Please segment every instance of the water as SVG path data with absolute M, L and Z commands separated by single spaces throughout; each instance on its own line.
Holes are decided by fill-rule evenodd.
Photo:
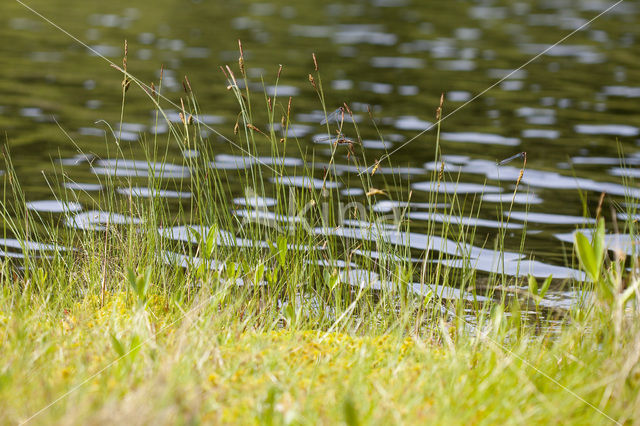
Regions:
M 98 231 L 109 223 L 137 223 L 140 219 L 96 209 L 90 201 L 95 191 L 113 191 L 121 197 L 167 197 L 174 203 L 190 203 L 189 172 L 182 159 L 199 156 L 197 149 L 183 152 L 176 146 L 169 146 L 170 162 L 162 165 L 145 162 L 142 143 L 148 135 L 167 135 L 167 124 L 157 120 L 140 90 L 129 90 L 125 123 L 120 124 L 121 75 L 96 56 L 96 52 L 120 65 L 124 38 L 129 42 L 129 70 L 144 81 L 157 81 L 163 64 L 163 94 L 179 104 L 184 74 L 188 76 L 203 112 L 193 119 L 212 129 L 206 132 L 218 152 L 210 167 L 221 170 L 247 172 L 254 167 L 283 167 L 287 175 L 273 180 L 293 187 L 340 188 L 344 196 L 366 199 L 365 191 L 322 178 L 326 168 L 348 181 L 420 133 L 433 126 L 440 97 L 444 92 L 444 117 L 501 79 L 510 76 L 495 88 L 454 113 L 442 123 L 441 143 L 443 162 L 434 163 L 435 129 L 423 134 L 389 157 L 394 168 L 382 163 L 371 180 L 375 188 L 384 188 L 386 176 L 397 173 L 414 192 L 408 215 L 412 222 L 412 234 L 404 236 L 387 228 L 378 231 L 388 243 L 413 247 L 417 261 L 425 247 L 459 256 L 458 244 L 426 237 L 426 221 L 443 222 L 446 204 L 434 215 L 428 201 L 429 192 L 456 193 L 483 201 L 477 213 L 459 212 L 450 217 L 455 226 L 477 226 L 477 234 L 489 236 L 506 227 L 507 256 L 500 261 L 490 249 L 469 244 L 475 268 L 479 271 L 582 279 L 582 273 L 566 266 L 565 253 L 570 250 L 574 229 L 592 224 L 601 191 L 608 193 L 606 219 L 623 218 L 622 203 L 638 204 L 640 189 L 630 179 L 640 177 L 640 114 L 640 58 L 636 53 L 639 5 L 627 1 L 522 70 L 517 68 L 610 5 L 604 1 L 361 1 L 344 4 L 305 1 L 259 3 L 239 1 L 230 3 L 153 1 L 132 3 L 119 0 L 98 4 L 75 1 L 63 10 L 43 0 L 28 3 L 91 46 L 93 52 L 81 46 L 16 3 L 3 1 L 0 52 L 0 123 L 32 211 L 66 216 L 65 226 Z M 293 123 L 287 135 L 298 139 L 315 157 L 315 176 L 300 175 L 305 159 L 294 149 L 275 164 L 269 153 L 251 160 L 232 144 L 237 107 L 218 66 L 237 63 L 237 39 L 242 39 L 251 89 L 283 101 L 293 95 Z M 296 219 L 273 214 L 273 193 L 247 195 L 232 172 L 228 176 L 240 218 L 285 223 Z M 355 166 L 342 145 L 333 164 L 328 159 L 338 136 L 327 138 L 326 125 L 334 132 L 341 125 L 339 137 L 353 142 L 352 121 L 356 121 L 364 139 L 354 149 L 364 151 L 370 163 Z M 316 53 L 325 89 L 329 116 L 325 116 L 306 76 L 315 68 L 310 54 Z M 141 186 L 105 188 L 105 176 L 129 177 L 142 184 L 149 175 L 165 183 L 160 191 Z M 405 201 L 377 195 L 375 206 L 382 213 L 405 208 Z M 612 249 L 632 250 L 634 242 L 612 230 L 607 240 Z M 357 240 L 381 237 L 348 225 L 338 233 Z M 265 242 L 238 239 L 227 229 L 218 243 L 264 246 Z M 430 173 L 441 168 L 452 178 L 434 189 Z M 112 134 L 117 134 L 127 159 L 116 162 Z M 65 189 L 78 195 L 78 203 L 61 203 L 55 200 Z M 184 227 L 159 230 L 169 238 L 186 239 Z M 69 179 L 59 187 L 48 185 L 59 170 L 61 165 Z M 521 170 L 517 152 L 526 151 L 527 167 L 513 195 Z M 11 243 L 3 255 L 18 258 L 21 246 Z M 549 297 L 562 305 L 572 298 L 559 291 Z M 525 256 L 517 255 L 522 233 L 526 232 Z M 180 123 L 179 110 L 168 110 L 170 122 Z M 280 63 L 284 65 L 279 86 L 273 85 Z M 588 213 L 585 218 L 580 191 L 586 195 Z M 325 236 L 337 231 L 317 228 L 312 231 Z M 345 101 L 353 111 L 353 119 L 342 111 Z M 507 218 L 503 213 L 512 202 L 516 208 Z M 375 119 L 382 138 L 370 121 Z M 51 248 L 42 245 L 43 256 Z

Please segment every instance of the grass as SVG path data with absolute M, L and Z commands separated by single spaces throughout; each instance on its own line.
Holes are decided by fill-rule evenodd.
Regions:
M 168 120 L 168 100 L 162 96 L 162 82 L 150 89 L 128 72 L 124 60 L 121 122 L 126 115 L 127 89 L 142 87 L 155 108 L 157 123 L 170 126 L 165 140 L 154 134 L 143 141 L 144 176 L 134 176 L 126 160 L 141 155 L 120 140 L 117 128 L 107 134 L 107 156 L 114 171 L 100 178 L 106 190 L 92 196 L 87 193 L 63 192 L 60 201 L 79 201 L 88 209 L 116 212 L 139 220 L 119 223 L 112 213 L 88 229 L 60 225 L 59 218 L 30 211 L 7 151 L 2 217 L 5 235 L 21 242 L 21 259 L 0 264 L 0 413 L 3 423 L 196 423 L 325 424 L 404 423 L 587 423 L 632 422 L 640 416 L 640 316 L 637 309 L 638 255 L 609 254 L 605 248 L 604 223 L 600 221 L 591 238 L 576 236 L 576 255 L 591 280 L 592 297 L 559 316 L 538 306 L 552 280 L 527 279 L 529 293 L 506 296 L 515 279 L 498 273 L 483 278 L 481 295 L 469 245 L 480 240 L 474 227 L 429 221 L 426 234 L 457 247 L 452 251 L 428 242 L 420 251 L 406 242 L 412 226 L 401 208 L 393 222 L 373 210 L 374 199 L 390 193 L 393 199 L 412 201 L 408 183 L 388 160 L 347 182 L 335 170 L 336 159 L 362 171 L 375 162 L 360 146 L 360 128 L 345 121 L 353 113 L 347 104 L 326 130 L 332 141 L 328 166 L 320 172 L 313 163 L 285 165 L 284 156 L 310 158 L 303 143 L 290 135 L 292 100 L 266 96 L 263 105 L 250 90 L 241 49 L 238 72 L 226 67 L 229 89 L 240 105 L 231 145 L 242 167 L 211 167 L 217 147 L 203 137 L 198 104 L 187 79 L 179 109 L 181 122 Z M 231 208 L 240 187 L 276 199 L 272 220 L 245 220 Z M 430 191 L 428 211 L 452 217 L 471 211 L 471 217 L 479 215 L 478 200 Z M 191 199 L 175 204 L 162 197 L 119 196 L 114 189 L 139 187 L 191 191 Z M 339 262 L 357 261 L 360 269 L 379 274 L 385 286 L 349 285 Z M 445 300 L 429 283 L 466 289 L 476 300 Z M 371 194 L 351 210 L 335 182 Z M 309 79 L 324 112 L 328 115 L 317 61 Z M 172 167 L 170 151 L 175 148 L 198 151 Z M 432 188 L 457 179 L 441 169 L 432 174 Z M 485 244 L 504 254 L 504 231 Z M 66 250 L 36 250 L 28 240 L 64 246 Z M 290 189 L 287 175 L 307 177 L 304 187 Z M 415 281 L 432 290 L 418 294 L 407 289 Z M 56 188 L 69 181 L 69 171 L 61 167 Z M 463 268 L 446 268 L 444 261 L 461 257 Z M 167 178 L 171 170 L 189 170 L 188 178 Z M 558 330 L 546 326 L 552 318 L 561 321 Z M 636 236 L 635 222 L 626 223 L 629 234 Z M 442 161 L 437 137 L 434 162 Z M 184 224 L 180 238 L 166 238 Z M 499 296 L 482 304 L 476 296 L 494 296 Z M 246 202 L 255 201 L 251 192 L 245 192 Z M 349 226 L 345 219 L 359 221 L 359 226 Z M 409 262 L 411 256 L 420 256 L 421 262 Z M 320 184 L 308 185 L 313 176 Z M 362 237 L 352 238 L 356 228 Z

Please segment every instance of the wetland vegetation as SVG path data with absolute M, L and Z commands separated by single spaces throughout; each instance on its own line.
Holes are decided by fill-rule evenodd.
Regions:
M 636 167 L 639 161 L 634 58 L 622 55 L 638 10 L 626 2 L 603 19 L 605 28 L 576 33 L 589 42 L 550 49 L 546 68 L 516 69 L 558 39 L 533 31 L 514 42 L 522 56 L 484 40 L 505 37 L 524 21 L 531 28 L 577 29 L 604 8 L 586 2 L 565 2 L 570 14 L 548 3 L 489 5 L 466 2 L 437 9 L 443 20 L 465 10 L 465 26 L 423 18 L 425 7 L 398 0 L 326 5 L 323 11 L 330 23 L 318 25 L 307 5 L 244 2 L 227 10 L 197 3 L 174 19 L 188 41 L 171 38 L 172 27 L 151 29 L 153 17 L 175 9 L 167 0 L 147 15 L 129 7 L 120 13 L 92 12 L 79 21 L 54 19 L 74 34 L 88 21 L 86 51 L 78 52 L 78 40 L 66 41 L 18 4 L 1 6 L 11 13 L 8 38 L 21 31 L 22 55 L 0 77 L 7 105 L 0 108 L 0 125 L 5 126 L 0 282 L 0 416 L 5 423 L 258 423 L 262 424 L 515 423 L 634 423 L 640 416 L 640 329 Z M 197 10 L 228 24 L 243 41 L 230 40 L 192 15 Z M 260 47 L 287 45 L 292 64 L 279 65 Z M 177 71 L 221 60 L 216 78 L 200 71 L 183 78 Z M 230 45 L 201 47 L 211 30 Z M 495 95 L 475 98 L 487 86 L 480 76 L 498 82 Z M 382 22 L 382 13 L 407 25 L 392 32 Z M 376 72 L 358 74 L 358 52 Z M 437 83 L 417 78 L 432 63 Z M 52 18 L 56 12 L 41 1 L 31 5 Z M 583 76 L 575 70 L 589 69 L 606 77 Z M 105 44 L 124 37 L 135 41 L 119 46 Z M 150 71 L 154 56 L 167 63 Z M 284 36 L 274 23 L 288 21 Z M 38 62 L 49 64 L 45 72 L 33 68 Z M 88 67 L 71 65 L 69 55 Z M 330 46 L 309 42 L 328 38 Z M 544 80 L 552 72 L 562 81 Z M 557 87 L 571 79 L 576 87 Z

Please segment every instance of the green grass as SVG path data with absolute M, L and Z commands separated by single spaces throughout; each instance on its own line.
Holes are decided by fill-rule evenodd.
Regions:
M 411 200 L 408 183 L 397 174 L 381 176 L 364 173 L 348 182 L 331 171 L 317 171 L 312 164 L 286 168 L 277 161 L 287 155 L 309 158 L 302 142 L 255 123 L 280 123 L 285 130 L 292 124 L 288 102 L 272 97 L 263 104 L 247 89 L 243 60 L 238 75 L 244 86 L 227 70 L 231 91 L 240 105 L 232 149 L 246 161 L 265 155 L 268 164 L 227 171 L 208 167 L 219 148 L 200 136 L 201 124 L 188 118 L 200 111 L 192 90 L 185 93 L 182 124 L 171 124 L 167 138 L 147 137 L 138 151 L 119 141 L 117 131 L 107 135 L 105 158 L 116 159 L 115 170 L 123 170 L 125 158 L 142 158 L 166 171 L 174 150 L 196 149 L 200 156 L 182 160 L 191 173 L 190 179 L 134 178 L 108 174 L 101 180 L 107 189 L 96 195 L 61 192 L 62 201 L 81 201 L 86 209 L 100 209 L 141 219 L 141 224 L 115 224 L 110 217 L 97 232 L 61 226 L 55 218 L 30 211 L 7 152 L 2 216 L 5 235 L 19 240 L 61 244 L 72 249 L 50 253 L 51 259 L 23 244 L 24 259 L 0 264 L 0 417 L 5 424 L 18 422 L 87 424 L 113 422 L 137 423 L 384 424 L 395 423 L 601 423 L 634 421 L 640 415 L 639 386 L 640 323 L 636 295 L 639 284 L 636 256 L 608 255 L 604 247 L 604 227 L 600 224 L 592 239 L 576 237 L 576 251 L 582 267 L 592 280 L 593 297 L 560 316 L 537 306 L 548 284 L 529 279 L 530 294 L 507 298 L 502 290 L 492 302 L 446 301 L 433 292 L 419 297 L 405 289 L 408 282 L 455 286 L 476 294 L 477 275 L 468 252 L 460 249 L 465 268 L 445 268 L 442 262 L 452 256 L 438 250 L 417 251 L 380 236 L 359 240 L 309 231 L 286 220 L 277 226 L 242 220 L 231 211 L 231 198 L 241 196 L 236 188 L 248 188 L 278 200 L 273 212 L 290 216 L 306 206 L 303 216 L 313 228 L 340 229 L 340 209 L 351 200 L 328 183 L 335 181 L 370 192 L 378 188 L 398 200 Z M 385 291 L 350 286 L 342 281 L 336 262 L 354 260 L 356 251 L 382 253 L 380 262 L 362 257 L 361 266 L 391 283 Z M 339 157 L 363 171 L 375 161 L 359 149 L 360 131 L 357 125 L 339 125 L 355 145 L 333 144 L 329 165 Z M 432 213 L 479 215 L 478 200 L 433 192 L 428 195 Z M 193 198 L 176 206 L 160 196 L 141 199 L 116 195 L 115 187 L 191 190 Z M 477 242 L 475 228 L 431 221 L 426 233 L 461 244 Z M 348 216 L 365 222 L 363 229 L 378 229 L 386 223 L 371 208 L 376 195 L 367 196 L 360 216 Z M 314 176 L 325 183 L 319 187 L 291 189 L 277 180 L 286 175 Z M 482 283 L 490 295 L 517 281 L 503 274 L 492 274 Z M 158 230 L 188 224 L 191 244 L 163 237 Z M 157 92 L 148 92 L 159 123 L 166 120 L 167 101 Z M 200 264 L 192 260 L 185 267 L 164 260 L 165 250 L 203 259 Z M 245 241 L 264 241 L 264 246 L 218 245 L 226 231 Z M 312 80 L 322 107 L 326 112 L 320 74 L 315 72 Z M 459 177 L 436 171 L 432 177 L 434 187 Z M 482 245 L 504 250 L 504 232 Z M 408 234 L 412 224 L 402 217 L 395 225 Z M 125 70 L 126 87 L 142 84 Z M 66 181 L 69 171 L 61 169 L 56 188 Z M 560 319 L 559 329 L 547 328 L 549 319 Z M 126 92 L 123 88 L 122 120 L 126 115 Z M 411 254 L 421 256 L 423 263 L 408 262 Z M 628 233 L 636 236 L 635 223 L 627 222 Z M 433 159 L 440 161 L 438 138 Z M 436 203 L 447 203 L 445 211 L 436 210 Z M 531 307 L 536 315 L 522 313 Z

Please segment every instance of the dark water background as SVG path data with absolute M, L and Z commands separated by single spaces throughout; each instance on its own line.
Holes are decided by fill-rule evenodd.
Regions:
M 282 103 L 292 94 L 294 133 L 317 161 L 327 161 L 328 146 L 312 138 L 323 131 L 320 103 L 306 76 L 313 71 L 312 52 L 318 57 L 328 108 L 334 109 L 346 101 L 361 120 L 359 125 L 369 163 L 414 137 L 431 124 L 442 92 L 445 116 L 610 6 L 613 2 L 592 0 L 470 1 L 371 0 L 343 2 L 285 1 L 70 1 L 32 0 L 27 3 L 116 63 L 121 63 L 123 39 L 129 42 L 129 71 L 145 82 L 158 81 L 160 65 L 164 65 L 164 95 L 176 102 L 184 95 L 181 80 L 187 75 L 198 99 L 204 121 L 231 140 L 238 108 L 219 67 L 228 64 L 237 68 L 237 40 L 242 39 L 250 80 L 259 86 L 262 78 L 270 96 L 279 64 L 284 66 L 278 93 Z M 507 239 L 508 249 L 518 249 L 525 210 L 529 210 L 525 253 L 537 275 L 575 276 L 575 271 L 563 269 L 573 230 L 590 222 L 602 191 L 608 193 L 603 210 L 611 229 L 612 218 L 624 219 L 623 210 L 638 203 L 640 191 L 632 179 L 640 176 L 640 55 L 638 27 L 640 8 L 637 2 L 626 1 L 447 119 L 442 128 L 442 149 L 448 168 L 471 194 L 484 194 L 479 232 L 495 232 L 502 215 L 498 200 L 509 203 L 521 165 L 519 160 L 497 169 L 495 162 L 521 151 L 527 152 L 527 166 L 510 223 L 515 227 Z M 55 200 L 56 196 L 46 182 L 55 171 L 55 159 L 66 159 L 65 173 L 82 188 L 97 189 L 97 177 L 111 172 L 112 166 L 101 119 L 118 128 L 121 103 L 121 75 L 101 59 L 12 0 L 0 3 L 0 126 L 29 201 Z M 408 169 L 414 202 L 425 202 L 435 146 L 435 131 L 429 131 L 389 157 L 395 167 Z M 139 89 L 128 92 L 122 138 L 132 159 L 144 159 L 139 140 L 153 126 L 151 106 Z M 210 137 L 220 154 L 243 154 L 215 135 Z M 90 164 L 75 160 L 79 150 L 103 160 Z M 374 112 L 384 143 L 371 123 L 366 106 Z M 410 216 L 418 230 L 423 217 L 419 207 Z M 179 165 L 184 154 L 174 145 L 169 149 Z M 633 245 L 623 235 L 617 245 L 630 252 Z M 349 165 L 345 151 L 337 156 L 338 165 Z M 32 208 L 46 210 L 52 205 L 35 203 Z

